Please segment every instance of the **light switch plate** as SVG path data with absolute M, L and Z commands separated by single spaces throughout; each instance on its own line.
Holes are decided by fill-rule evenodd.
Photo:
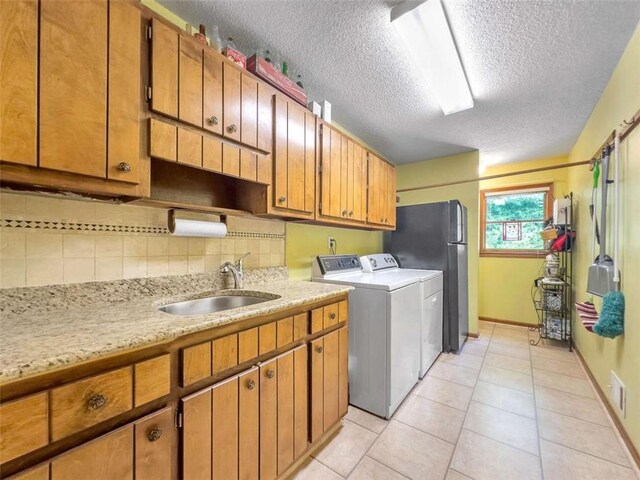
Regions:
M 620 379 L 615 373 L 614 371 L 610 371 L 610 381 L 611 397 L 613 401 L 614 406 L 621 414 L 622 418 L 625 418 L 626 414 L 626 388 Z

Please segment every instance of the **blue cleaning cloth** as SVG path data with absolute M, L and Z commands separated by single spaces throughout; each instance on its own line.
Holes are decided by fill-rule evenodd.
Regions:
M 624 324 L 623 326 L 625 304 L 622 292 L 616 291 L 612 291 L 604 295 L 602 309 L 599 320 L 593 328 L 594 332 L 601 336 L 609 338 L 614 338 L 624 333 Z

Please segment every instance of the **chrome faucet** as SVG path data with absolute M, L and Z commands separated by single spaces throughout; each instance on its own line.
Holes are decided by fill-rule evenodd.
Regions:
M 243 288 L 244 271 L 243 266 L 243 260 L 252 252 L 248 252 L 240 257 L 235 263 L 230 262 L 226 262 L 221 265 L 220 272 L 223 273 L 227 273 L 231 272 L 233 276 L 234 280 L 234 289 L 239 289 Z

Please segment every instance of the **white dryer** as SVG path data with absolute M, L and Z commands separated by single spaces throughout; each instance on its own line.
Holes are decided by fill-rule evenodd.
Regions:
M 395 258 L 390 254 L 383 253 L 364 256 L 360 258 L 364 272 L 370 272 L 377 275 L 384 274 L 388 276 L 397 275 L 412 276 L 419 282 L 420 288 L 421 310 L 421 325 L 420 334 L 421 342 L 419 378 L 423 378 L 443 350 L 443 272 L 438 270 L 400 268 Z
M 420 369 L 420 336 L 422 312 L 421 287 L 414 274 L 401 272 L 379 273 L 364 273 L 358 255 L 339 255 L 335 256 L 320 256 L 314 259 L 312 281 L 350 285 L 356 288 L 349 293 L 349 404 L 389 419 L 417 382 Z

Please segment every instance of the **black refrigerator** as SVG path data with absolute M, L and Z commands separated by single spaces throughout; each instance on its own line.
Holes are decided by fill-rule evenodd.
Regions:
M 467 209 L 457 199 L 444 202 L 398 207 L 397 214 L 396 231 L 384 233 L 384 251 L 393 254 L 402 268 L 411 268 L 440 270 L 444 271 L 443 312 L 443 350 L 447 352 L 459 350 L 467 338 L 469 321 L 468 306 L 468 261 L 467 238 Z

